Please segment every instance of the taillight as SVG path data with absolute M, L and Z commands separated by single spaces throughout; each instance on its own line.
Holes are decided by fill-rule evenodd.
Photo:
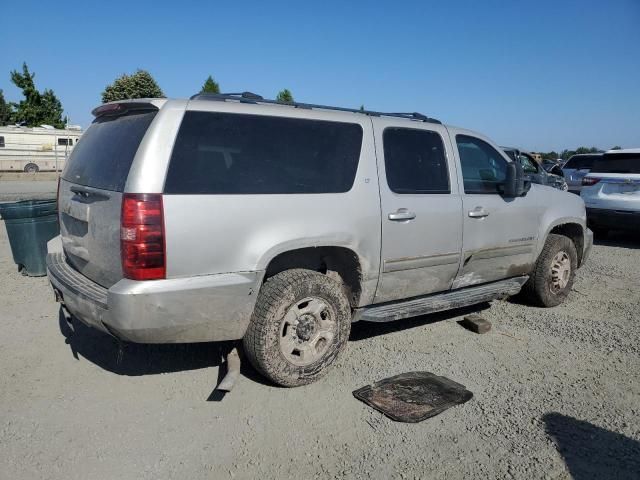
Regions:
M 164 279 L 166 274 L 163 209 L 162 195 L 158 194 L 127 194 L 123 195 L 121 218 L 121 253 L 123 274 L 127 278 L 135 280 L 145 280 Z
M 600 178 L 592 177 L 583 177 L 582 181 L 582 185 L 585 186 L 591 186 L 596 184 L 601 180 Z

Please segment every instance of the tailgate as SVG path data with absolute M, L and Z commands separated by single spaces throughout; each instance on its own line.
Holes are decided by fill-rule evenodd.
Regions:
M 136 105 L 132 111 L 124 108 L 116 115 L 98 117 L 82 136 L 73 151 L 60 180 L 59 193 L 60 230 L 64 251 L 71 265 L 91 280 L 107 288 L 123 278 L 120 253 L 120 222 L 123 192 L 131 166 L 144 135 L 157 112 L 157 107 Z
M 70 263 L 84 275 L 97 283 L 108 288 L 123 277 L 120 256 L 120 220 L 122 193 L 88 187 L 71 183 L 61 179 L 59 194 L 60 230 L 64 251 Z
M 598 182 L 594 184 L 597 188 L 596 198 L 607 202 L 606 208 L 625 210 L 626 209 L 637 210 L 640 199 L 640 153 L 622 150 L 618 152 L 606 152 L 601 159 L 596 161 L 589 176 Z

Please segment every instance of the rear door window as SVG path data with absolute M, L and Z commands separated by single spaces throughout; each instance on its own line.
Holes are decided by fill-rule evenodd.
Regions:
M 432 131 L 403 128 L 385 128 L 383 138 L 386 176 L 389 187 L 393 192 L 401 194 L 425 194 L 450 193 L 448 170 L 442 138 L 438 133 Z
M 284 194 L 337 193 L 350 191 L 354 181 L 360 155 L 363 133 L 361 126 L 357 124 L 270 116 L 190 111 L 185 114 L 175 143 L 165 184 L 165 193 L 176 194 Z
M 640 154 L 628 153 L 623 153 L 621 154 L 606 154 L 594 163 L 591 173 L 608 173 L 631 174 L 640 174 Z
M 109 116 L 97 117 L 82 137 L 82 142 L 78 142 L 71 154 L 62 176 L 66 180 L 73 183 L 100 189 L 123 192 L 130 168 L 139 146 L 151 122 L 158 110 L 135 110 L 117 117 Z

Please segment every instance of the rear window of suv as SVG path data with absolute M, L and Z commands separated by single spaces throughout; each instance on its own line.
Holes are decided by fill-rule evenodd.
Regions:
M 563 168 L 574 169 L 590 169 L 593 165 L 594 161 L 602 157 L 600 155 L 581 155 L 577 156 L 572 156 L 566 163 Z
M 360 154 L 363 134 L 361 126 L 357 124 L 256 115 L 190 111 L 185 114 L 173 150 L 164 190 L 168 194 L 257 194 L 338 193 L 350 191 L 354 181 Z
M 151 122 L 158 110 L 135 110 L 123 115 L 98 117 L 81 137 L 82 141 L 77 143 L 70 156 L 62 176 L 66 180 L 73 183 L 100 189 L 123 192 L 130 168 L 139 146 Z
M 632 174 L 640 174 L 640 154 L 632 153 L 621 153 L 619 154 L 606 154 L 594 163 L 591 173 L 609 173 Z

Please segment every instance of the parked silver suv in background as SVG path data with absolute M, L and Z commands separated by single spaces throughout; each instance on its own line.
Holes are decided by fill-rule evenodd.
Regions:
M 146 99 L 105 104 L 93 110 L 96 118 L 74 150 L 58 185 L 61 235 L 49 243 L 48 274 L 59 301 L 78 320 L 126 341 L 158 343 L 242 340 L 247 357 L 257 369 L 277 384 L 293 386 L 315 381 L 346 345 L 353 320 L 384 322 L 509 296 L 523 289 L 531 300 L 542 307 L 561 304 L 571 289 L 576 269 L 586 261 L 592 239 L 581 198 L 524 181 L 522 168 L 507 157 L 493 142 L 478 133 L 448 126 L 419 114 L 388 114 L 301 104 L 281 104 L 252 95 L 198 95 L 189 100 Z
M 623 150 L 610 150 L 595 162 L 590 172 L 583 179 L 583 187 L 580 195 L 586 204 L 588 222 L 596 235 L 605 236 L 610 229 L 640 231 L 640 149 L 625 149 Z
M 582 180 L 584 176 L 588 174 L 594 162 L 602 157 L 602 154 L 578 154 L 570 157 L 569 159 L 562 168 L 564 174 L 564 178 L 567 183 L 570 192 L 579 194 L 582 188 Z

